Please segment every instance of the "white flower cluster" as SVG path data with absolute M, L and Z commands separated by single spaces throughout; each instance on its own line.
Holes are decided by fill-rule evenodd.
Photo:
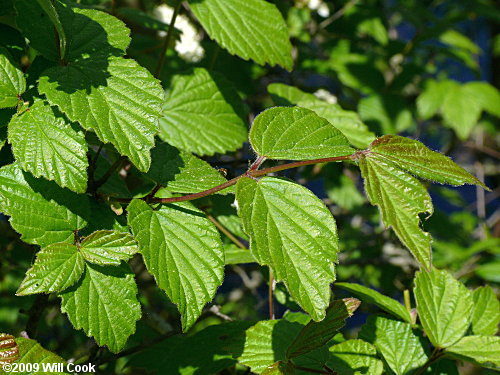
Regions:
M 325 18 L 329 16 L 330 15 L 330 11 L 328 5 L 322 0 L 296 0 L 297 5 L 307 6 L 310 9 L 317 12 L 321 17 Z
M 180 56 L 185 60 L 191 62 L 199 62 L 204 56 L 205 52 L 200 43 L 202 36 L 190 22 L 188 18 L 182 15 L 178 15 L 174 26 L 181 31 L 180 40 L 176 41 L 175 49 Z M 168 24 L 170 23 L 174 9 L 166 5 L 160 5 L 155 10 L 155 14 L 159 20 Z M 159 35 L 164 36 L 166 32 L 161 30 Z

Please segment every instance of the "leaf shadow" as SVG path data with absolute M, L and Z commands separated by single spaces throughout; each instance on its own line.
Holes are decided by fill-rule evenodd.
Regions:
M 42 75 L 51 83 L 56 84 L 53 89 L 69 94 L 84 90 L 88 95 L 96 88 L 108 85 L 107 81 L 110 76 L 110 59 L 123 56 L 124 51 L 113 45 L 107 32 L 102 25 L 85 14 L 77 13 L 69 6 L 59 6 L 58 11 L 61 16 L 68 39 L 67 52 L 64 60 L 57 66 L 47 69 Z

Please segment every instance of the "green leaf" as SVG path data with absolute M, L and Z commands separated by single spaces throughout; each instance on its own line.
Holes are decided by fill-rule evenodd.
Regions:
M 409 104 L 403 96 L 394 94 L 375 94 L 363 98 L 359 101 L 358 108 L 358 113 L 362 120 L 378 133 L 387 134 L 391 134 L 401 132 L 409 128 L 413 123 L 412 113 L 409 109 Z
M 411 323 L 411 318 L 407 310 L 401 303 L 374 290 L 358 284 L 348 283 L 335 283 L 335 286 L 348 291 L 353 294 L 364 302 L 376 305 L 383 310 L 404 321 Z
M 473 303 L 473 307 L 471 319 L 472 321 L 471 327 L 474 335 L 495 335 L 498 330 L 498 326 L 500 322 L 500 304 L 493 290 L 490 286 L 483 286 L 478 288 L 472 293 Z
M 286 361 L 286 351 L 288 346 L 302 329 L 304 325 L 294 322 L 290 322 L 284 319 L 276 320 L 261 321 L 246 331 L 246 337 L 243 351 L 237 362 L 241 364 L 250 367 L 252 371 L 258 374 L 264 373 L 268 368 L 278 361 Z M 321 369 L 324 361 L 321 351 L 316 351 L 307 356 L 301 356 L 294 359 L 294 363 L 298 365 L 303 365 L 312 368 Z
M 100 265 L 120 265 L 121 261 L 126 261 L 132 257 L 139 250 L 134 239 L 130 234 L 109 230 L 101 230 L 93 233 L 84 239 L 80 246 L 80 251 L 86 261 Z
M 327 364 L 328 368 L 333 368 L 340 375 L 381 375 L 383 371 L 383 362 L 377 358 L 376 348 L 372 345 L 360 339 L 354 339 L 337 344 L 329 348 L 330 354 Z
M 478 185 L 487 188 L 484 184 L 446 156 L 438 152 L 432 151 L 420 142 L 404 137 L 392 135 L 385 135 L 375 140 L 370 146 L 370 153 L 375 153 L 382 156 L 382 158 L 397 165 L 398 167 L 419 177 L 444 184 L 457 185 L 469 184 Z
M 352 316 L 354 312 L 360 305 L 360 301 L 354 298 L 347 298 L 334 301 L 327 310 L 325 318 L 319 322 L 310 321 L 299 333 L 287 349 L 286 357 L 290 359 L 301 355 L 316 349 L 328 343 L 334 337 L 338 330 L 344 326 L 347 319 Z
M 394 320 L 379 316 L 370 316 L 367 322 L 362 328 L 359 334 L 359 337 L 373 344 L 377 349 L 393 372 L 397 375 L 402 375 L 410 373 L 424 365 L 427 361 L 427 357 L 419 337 L 414 334 L 409 323 Z
M 250 131 L 250 142 L 254 150 L 260 155 L 272 159 L 304 160 L 349 155 L 354 151 L 349 145 L 347 138 L 329 122 L 308 109 L 296 107 L 275 107 L 264 111 L 256 117 Z
M 459 86 L 453 81 L 447 80 L 443 81 L 427 80 L 424 85 L 424 89 L 417 99 L 416 103 L 419 116 L 424 120 L 428 120 L 438 112 L 442 106 L 447 92 L 450 90 L 455 90 Z
M 124 347 L 128 337 L 134 333 L 136 322 L 141 316 L 141 310 L 140 305 L 136 297 L 137 291 L 133 273 L 128 266 L 124 265 L 117 267 L 103 267 L 90 264 L 86 264 L 85 273 L 78 283 L 59 295 L 62 299 L 61 310 L 67 314 L 75 329 L 83 329 L 87 336 L 94 337 L 98 345 L 108 347 L 112 352 L 117 353 Z
M 65 32 L 62 24 L 59 18 L 56 8 L 51 0 L 36 0 L 40 6 L 49 17 L 57 31 L 58 35 L 59 42 L 60 54 L 61 59 L 64 59 L 66 51 L 66 46 L 67 42 Z
M 356 112 L 344 110 L 339 105 L 331 104 L 317 99 L 313 101 L 299 101 L 297 105 L 314 111 L 318 115 L 326 119 L 345 135 L 351 144 L 360 148 L 366 148 L 375 138 L 375 134 L 368 129 L 367 125 L 363 123 L 359 116 Z
M 10 54 L 5 48 L 0 48 L 0 108 L 15 107 L 18 103 L 20 95 L 26 90 L 26 82 L 22 71 L 16 67 Z
M 56 105 L 73 121 L 77 121 L 86 129 L 93 129 L 101 140 L 106 143 L 111 142 L 121 154 L 128 156 L 138 168 L 145 171 L 149 168 L 150 159 L 149 150 L 154 144 L 154 136 L 159 130 L 158 124 L 163 96 L 163 91 L 157 80 L 145 69 L 132 60 L 120 58 L 130 42 L 129 29 L 118 19 L 101 11 L 75 8 L 56 3 L 56 7 L 68 39 L 71 40 L 66 51 L 66 63 L 52 67 L 43 72 L 39 80 L 39 91 L 44 94 L 52 105 Z M 38 49 L 50 59 L 59 59 L 55 50 L 54 32 L 52 24 L 46 19 L 42 19 L 37 25 L 27 31 L 33 47 Z M 31 17 L 39 20 L 40 9 L 36 3 L 22 0 L 18 5 L 19 21 L 29 25 L 33 23 Z
M 249 250 L 240 248 L 235 245 L 232 244 L 224 246 L 225 260 L 225 265 L 234 264 L 251 263 L 255 263 L 256 261 Z
M 472 54 L 476 54 L 480 52 L 479 48 L 473 41 L 463 34 L 457 31 L 452 29 L 448 29 L 439 36 L 439 40 L 444 43 L 454 47 L 466 50 Z
M 490 261 L 490 262 L 480 265 L 475 269 L 476 274 L 483 279 L 488 281 L 500 283 L 500 261 Z
M 128 222 L 136 239 L 148 270 L 154 277 L 159 287 L 164 290 L 172 302 L 177 304 L 181 314 L 183 331 L 187 331 L 195 322 L 206 303 L 212 300 L 218 287 L 222 283 L 224 268 L 224 255 L 221 241 L 217 230 L 209 220 L 204 217 L 203 213 L 189 204 L 183 204 L 161 205 L 154 210 L 142 200 L 134 200 L 128 207 Z
M 78 61 L 69 65 L 50 68 L 43 73 L 39 81 L 39 91 L 47 96 L 50 103 L 57 106 L 73 121 L 77 121 L 86 129 L 92 129 L 102 141 L 106 143 L 111 142 L 122 155 L 127 155 L 137 168 L 143 171 L 147 171 L 150 165 L 150 158 L 149 149 L 154 146 L 154 137 L 158 130 L 158 121 L 163 96 L 163 92 L 157 80 L 153 78 L 147 70 L 138 65 L 135 61 L 118 57 L 103 58 L 99 57 Z
M 446 125 L 454 129 L 459 138 L 463 140 L 467 139 L 473 128 L 478 123 L 482 110 L 482 106 L 475 94 L 471 92 L 463 86 L 455 83 L 454 87 L 446 92 L 441 110 Z
M 414 290 L 418 313 L 420 321 L 429 339 L 435 347 L 446 348 L 457 342 L 466 332 L 471 322 L 471 315 L 473 307 L 473 300 L 470 292 L 463 284 L 456 280 L 446 271 L 441 271 L 433 268 L 430 272 L 424 271 L 420 271 L 416 274 Z
M 76 192 L 84 193 L 87 186 L 87 173 L 88 161 L 86 153 L 87 147 L 83 133 L 76 129 L 61 116 L 57 114 L 49 105 L 37 99 L 29 109 L 14 117 L 9 124 L 9 141 L 12 145 L 12 150 L 19 164 L 24 170 L 29 171 L 36 177 L 42 176 Z
M 326 119 L 345 135 L 349 142 L 357 147 L 365 148 L 374 140 L 375 136 L 361 120 L 355 112 L 344 110 L 337 104 L 328 103 L 311 94 L 304 92 L 297 88 L 283 84 L 274 83 L 267 86 L 268 91 L 277 105 L 288 105 L 295 104 L 299 106 L 313 111 L 318 115 Z
M 72 63 L 90 58 L 94 59 L 98 56 L 119 56 L 123 55 L 130 42 L 129 30 L 122 21 L 104 12 L 92 9 L 74 7 L 55 1 L 54 6 L 65 33 L 66 39 L 71 42 L 66 46 L 65 61 Z M 56 41 L 53 24 L 49 17 L 43 16 L 44 11 L 37 2 L 29 0 L 20 0 L 16 2 L 17 17 L 16 21 L 30 42 L 30 46 L 34 48 L 50 60 L 59 61 L 60 57 Z M 91 83 L 95 83 L 98 77 L 92 77 Z M 99 71 L 102 77 L 103 72 Z
M 206 162 L 200 159 L 188 152 L 182 151 L 166 143 L 161 143 L 154 148 L 151 153 L 152 160 L 151 167 L 146 175 L 170 191 L 178 193 L 195 193 L 210 189 L 227 181 L 220 172 L 213 168 Z M 224 189 L 221 193 L 229 193 L 228 189 Z
M 84 270 L 84 258 L 75 245 L 67 243 L 58 243 L 47 246 L 38 252 L 34 265 L 27 271 L 26 275 L 17 292 L 16 295 L 24 295 L 42 293 L 60 292 L 68 288 L 79 280 Z
M 307 93 L 293 86 L 288 85 L 280 83 L 272 83 L 267 86 L 267 90 L 271 95 L 276 105 L 280 106 L 284 106 L 296 104 L 302 101 L 311 101 L 318 100 L 314 94 Z
M 245 340 L 245 330 L 255 323 L 244 321 L 238 321 L 209 326 L 190 336 L 175 336 L 162 341 L 132 356 L 126 366 L 146 368 L 150 371 L 156 370 L 160 374 L 199 375 L 212 375 L 236 364 L 236 357 L 242 353 Z
M 163 115 L 160 120 L 160 138 L 174 146 L 182 150 L 202 155 L 212 155 L 217 152 L 222 153 L 240 148 L 247 138 L 247 128 L 242 118 L 244 110 L 241 99 L 232 85 L 222 76 L 201 68 L 196 68 L 191 75 L 178 75 L 173 78 L 171 88 L 163 107 Z
M 85 227 L 89 216 L 89 207 L 87 195 L 78 195 L 66 189 L 61 188 L 53 182 L 35 178 L 28 173 L 22 171 L 16 163 L 0 168 L 0 212 L 10 216 L 10 222 L 13 228 L 21 234 L 23 241 L 44 247 L 56 242 L 73 242 L 74 232 Z
M 458 371 L 456 361 L 448 359 L 441 359 L 436 362 L 432 364 L 425 374 L 432 375 L 460 375 Z
M 20 337 L 15 340 L 18 345 L 20 357 L 15 363 L 19 365 L 18 369 L 28 369 L 32 368 L 35 369 L 34 365 L 39 365 L 39 371 L 19 371 L 15 374 L 24 375 L 35 375 L 44 373 L 47 371 L 42 371 L 44 365 L 49 366 L 53 363 L 52 371 L 46 373 L 48 373 L 56 375 L 69 374 L 66 372 L 57 371 L 65 368 L 66 362 L 62 358 L 50 351 L 43 348 L 37 341 Z M 11 372 L 2 371 L 1 366 L 0 367 L 0 374 L 11 374 Z
M 446 350 L 452 357 L 482 365 L 488 365 L 491 363 L 497 366 L 500 366 L 500 337 L 496 336 L 466 336 Z
M 486 82 L 477 81 L 479 82 L 469 82 L 463 85 L 463 90 L 473 96 L 477 102 L 481 105 L 483 109 L 495 116 L 500 117 L 500 106 L 497 104 L 500 103 L 500 94 L 497 88 Z
M 293 297 L 317 322 L 325 317 L 325 311 L 330 301 L 330 285 L 335 279 L 335 272 L 333 263 L 337 261 L 338 243 L 335 220 L 324 204 L 309 190 L 304 187 L 282 179 L 268 177 L 264 177 L 258 181 L 248 178 L 243 178 L 238 181 L 236 196 L 239 207 L 238 214 L 242 218 L 245 232 L 250 236 L 250 251 L 259 264 L 269 266 L 273 272 L 275 279 L 284 282 Z
M 359 164 L 364 181 L 366 193 L 371 203 L 379 206 L 383 221 L 386 227 L 392 227 L 399 239 L 425 268 L 431 268 L 431 236 L 420 228 L 419 214 L 424 212 L 433 213 L 433 208 L 431 199 L 425 187 L 415 178 L 401 170 L 378 154 L 369 152 L 359 155 Z
M 216 40 L 218 44 L 233 54 L 237 55 L 246 60 L 251 59 L 263 66 L 266 62 L 272 66 L 278 64 L 290 71 L 294 67 L 291 53 L 292 48 L 288 35 L 288 28 L 279 10 L 274 4 L 261 0 L 189 0 L 190 7 L 196 17 L 211 38 Z

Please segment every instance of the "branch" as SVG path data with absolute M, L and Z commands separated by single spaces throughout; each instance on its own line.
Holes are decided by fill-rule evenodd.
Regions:
M 341 161 L 356 160 L 359 154 L 367 151 L 359 151 L 353 154 L 342 156 L 309 160 L 293 162 L 280 165 L 259 170 L 254 168 L 255 162 L 250 168 L 250 169 L 241 175 L 236 177 L 210 189 L 200 192 L 177 197 L 163 198 L 156 198 L 148 199 L 148 202 L 153 203 L 162 203 L 166 204 L 185 201 L 189 201 L 205 197 L 227 188 L 236 184 L 238 180 L 244 177 L 258 177 L 284 170 L 320 163 Z M 116 198 L 115 201 L 123 203 L 128 203 L 132 200 L 128 198 Z M 256 162 L 261 163 L 263 160 L 259 157 Z

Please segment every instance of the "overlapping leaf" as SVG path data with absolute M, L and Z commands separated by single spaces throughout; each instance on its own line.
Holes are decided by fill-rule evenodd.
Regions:
M 188 204 L 161 205 L 155 211 L 142 200 L 134 200 L 128 207 L 128 221 L 143 257 L 149 272 L 154 276 L 159 287 L 165 291 L 173 303 L 177 304 L 182 318 L 182 326 L 184 331 L 188 330 L 195 322 L 205 304 L 213 298 L 217 288 L 222 282 L 224 267 L 224 255 L 221 241 L 217 230 L 209 220 L 205 218 L 201 212 Z
M 274 364 L 280 360 L 284 366 L 288 361 L 286 354 L 287 348 L 290 343 L 299 333 L 303 327 L 302 324 L 281 319 L 282 320 L 275 320 L 261 321 L 247 330 L 244 348 L 242 354 L 237 360 L 242 364 L 251 368 L 252 371 L 259 374 L 266 374 L 266 371 L 276 370 L 279 366 Z M 321 369 L 326 359 L 327 348 L 321 348 L 325 350 L 316 350 L 310 353 L 294 358 L 293 362 L 298 365 L 318 370 Z M 296 371 L 297 375 L 307 374 L 308 372 Z
M 500 337 L 496 336 L 466 336 L 445 351 L 453 357 L 482 365 L 486 365 L 493 364 L 500 367 Z
M 79 280 L 84 270 L 84 258 L 75 245 L 67 243 L 57 243 L 48 246 L 39 251 L 34 265 L 28 271 L 16 294 L 19 295 L 24 295 L 40 293 L 60 292 L 68 288 Z
M 431 268 L 431 238 L 429 234 L 421 230 L 420 225 L 419 213 L 433 213 L 433 208 L 430 196 L 424 186 L 416 179 L 375 153 L 360 154 L 359 163 L 364 181 L 366 193 L 371 203 L 379 206 L 384 224 L 388 227 L 392 227 L 400 240 L 412 253 L 417 260 L 426 268 Z
M 0 212 L 10 216 L 10 222 L 13 228 L 21 233 L 23 241 L 44 247 L 56 242 L 73 242 L 74 232 L 86 226 L 89 213 L 89 205 L 87 195 L 78 195 L 66 189 L 61 188 L 53 182 L 41 179 L 37 179 L 25 172 L 16 164 L 12 164 L 0 168 Z
M 180 149 L 202 155 L 211 155 L 235 150 L 241 146 L 247 137 L 247 129 L 243 119 L 243 109 L 240 97 L 230 83 L 221 76 L 201 68 L 196 68 L 191 75 L 178 75 L 173 78 L 171 89 L 167 95 L 167 99 L 163 107 L 163 115 L 160 120 L 160 136 L 163 140 Z
M 357 147 L 363 148 L 368 146 L 376 137 L 361 120 L 355 112 L 344 110 L 337 104 L 328 103 L 311 94 L 304 92 L 297 88 L 283 84 L 273 83 L 268 86 L 268 90 L 277 105 L 287 105 L 294 104 L 304 108 L 310 109 L 320 116 L 326 119 L 346 136 L 350 143 Z
M 235 54 L 246 60 L 251 59 L 262 65 L 267 63 L 273 66 L 278 64 L 289 70 L 292 70 L 293 62 L 291 54 L 292 47 L 288 37 L 288 28 L 279 10 L 274 4 L 261 0 L 190 0 L 189 4 L 194 14 L 212 39 L 216 40 L 219 45 L 228 50 L 231 54 Z
M 9 124 L 9 141 L 12 145 L 13 152 L 19 164 L 24 170 L 29 171 L 36 177 L 42 176 L 74 191 L 83 193 L 86 189 L 88 160 L 86 155 L 87 147 L 83 133 L 66 121 L 64 117 L 57 115 L 51 107 L 38 99 L 29 109 L 14 117 Z
M 441 348 L 446 348 L 457 342 L 466 332 L 471 322 L 471 315 L 473 308 L 473 300 L 470 292 L 463 284 L 453 278 L 448 272 L 433 269 L 429 272 L 425 271 L 419 271 L 416 276 L 415 281 L 415 290 L 414 290 L 418 313 L 420 321 L 427 335 L 434 346 Z
M 213 168 L 206 162 L 187 152 L 179 150 L 165 142 L 156 146 L 151 152 L 152 162 L 151 167 L 146 175 L 162 186 L 173 192 L 180 193 L 194 193 L 203 191 L 228 181 L 217 170 Z M 225 189 L 220 193 L 228 193 L 229 189 Z
M 259 114 L 255 119 L 250 131 L 250 142 L 254 150 L 260 155 L 272 159 L 304 160 L 349 155 L 354 151 L 349 145 L 347 138 L 329 122 L 308 109 L 296 107 L 273 107 Z
M 424 348 L 419 338 L 413 332 L 410 324 L 403 322 L 390 319 L 380 316 L 370 316 L 367 322 L 362 328 L 359 337 L 373 344 L 377 349 L 391 369 L 397 375 L 401 375 L 408 374 L 424 365 L 427 360 L 427 356 L 424 351 Z
M 130 41 L 129 31 L 121 21 L 110 15 L 96 10 L 75 8 L 56 3 L 57 12 L 69 41 L 65 57 L 65 63 L 50 68 L 43 72 L 39 81 L 39 91 L 44 94 L 52 105 L 56 105 L 73 121 L 77 121 L 86 129 L 92 129 L 104 143 L 111 142 L 121 154 L 126 155 L 140 169 L 145 171 L 149 168 L 150 160 L 149 149 L 154 146 L 154 137 L 159 129 L 158 122 L 163 96 L 163 91 L 158 81 L 153 78 L 149 72 L 132 60 L 121 58 Z M 16 5 L 18 9 L 18 22 L 31 26 L 34 15 L 38 23 L 31 28 L 26 26 L 27 35 L 33 47 L 50 59 L 57 60 L 58 56 L 55 46 L 53 24 L 46 18 L 41 20 L 36 15 L 43 11 L 36 2 L 21 1 Z
M 364 302 L 373 304 L 396 317 L 404 321 L 411 323 L 411 319 L 409 314 L 405 307 L 401 303 L 374 290 L 358 284 L 348 283 L 336 283 L 335 286 L 346 290 L 353 294 Z
M 124 346 L 129 336 L 135 332 L 136 321 L 141 317 L 141 308 L 136 296 L 137 292 L 137 287 L 134 280 L 134 275 L 127 265 L 116 267 L 103 267 L 87 263 L 83 277 L 78 282 L 60 295 L 62 299 L 61 309 L 68 317 L 76 329 L 83 329 L 87 336 L 92 336 L 100 346 L 106 346 L 113 352 L 119 352 Z
M 140 352 L 133 355 L 127 364 L 136 367 L 146 368 L 150 370 L 157 370 L 159 374 L 200 375 L 212 375 L 236 364 L 236 357 L 242 353 L 245 340 L 245 330 L 252 326 L 254 322 L 242 321 L 237 321 L 210 326 L 190 336 L 177 336 L 169 338 Z
M 472 332 L 476 335 L 495 335 L 498 331 L 498 326 L 500 322 L 500 304 L 493 290 L 489 285 L 477 288 L 472 294 L 473 300 L 473 309 L 471 317 L 471 324 Z
M 290 345 L 287 350 L 287 358 L 293 358 L 314 350 L 326 344 L 333 338 L 340 328 L 344 326 L 347 319 L 352 316 L 354 312 L 360 305 L 360 301 L 354 298 L 346 298 L 341 300 L 335 300 L 327 310 L 325 318 L 319 322 L 310 321 L 299 333 L 295 339 Z
M 238 181 L 236 195 L 239 207 L 239 215 L 243 221 L 245 232 L 250 236 L 251 242 L 250 249 L 257 262 L 270 267 L 277 281 L 283 281 L 294 299 L 317 321 L 323 320 L 330 298 L 330 284 L 335 278 L 334 264 L 337 260 L 338 244 L 335 221 L 328 209 L 313 193 L 304 187 L 285 180 L 269 177 L 264 177 L 258 181 L 248 178 L 243 178 Z
M 12 60 L 13 60 L 8 51 L 4 48 L 0 48 L 0 108 L 15 107 L 19 100 L 19 96 L 26 90 L 26 84 L 24 76 L 21 70 L 16 67 Z
M 129 233 L 107 230 L 101 230 L 93 233 L 84 239 L 80 245 L 80 251 L 84 259 L 92 263 L 100 265 L 119 265 L 122 261 L 126 261 L 132 257 L 138 250 L 137 244 L 134 239 Z
M 328 367 L 334 369 L 340 375 L 351 375 L 355 374 L 360 375 L 381 375 L 383 371 L 383 364 L 381 360 L 377 358 L 377 352 L 375 347 L 369 343 L 359 339 L 348 340 L 338 344 L 334 345 L 329 348 L 330 354 L 327 364 Z
M 128 156 L 137 168 L 144 171 L 148 170 L 150 163 L 149 149 L 154 146 L 154 137 L 158 130 L 158 121 L 163 96 L 163 92 L 159 84 L 146 69 L 138 65 L 135 61 L 119 57 L 97 58 L 82 60 L 72 64 L 50 68 L 44 72 L 39 81 L 39 91 L 46 95 L 51 104 L 58 105 L 72 121 L 78 121 L 85 129 L 93 129 L 101 140 L 106 143 L 111 142 L 121 154 Z

